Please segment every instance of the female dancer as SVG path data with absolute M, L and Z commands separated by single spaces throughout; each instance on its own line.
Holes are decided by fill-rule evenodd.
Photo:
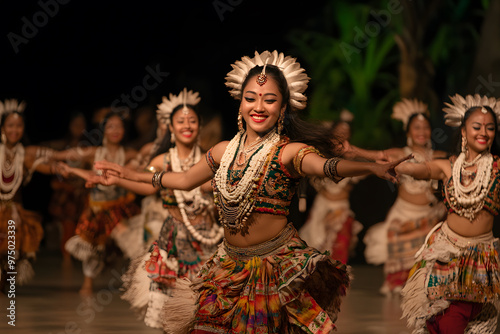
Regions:
M 16 272 L 15 284 L 24 284 L 34 275 L 31 263 L 34 259 L 43 235 L 43 230 L 41 224 L 41 216 L 34 212 L 26 210 L 22 207 L 21 186 L 29 182 L 34 171 L 41 172 L 45 174 L 54 174 L 55 166 L 47 164 L 44 155 L 39 153 L 44 149 L 32 146 L 24 148 L 22 141 L 24 134 L 24 122 L 22 114 L 26 103 L 11 99 L 0 103 L 0 126 L 1 132 L 0 155 L 1 174 L 0 185 L 0 290 L 3 291 L 6 286 L 6 279 L 10 277 L 6 272 Z
M 346 264 L 352 251 L 355 247 L 357 242 L 357 235 L 362 229 L 362 225 L 355 218 L 354 213 L 350 210 L 349 197 L 350 193 L 354 185 L 358 182 L 361 177 L 353 177 L 351 178 L 346 178 L 337 183 L 328 178 L 312 178 L 310 182 L 317 192 L 314 202 L 306 222 L 299 232 L 300 237 L 306 241 L 308 245 L 322 251 L 329 250 L 333 259 L 337 259 Z M 351 127 L 352 115 L 348 110 L 341 111 L 340 120 L 332 125 L 331 130 L 334 137 L 344 142 L 349 140 L 351 136 Z
M 416 327 L 413 333 L 494 333 L 496 328 L 499 308 L 498 302 L 500 295 L 500 278 L 498 248 L 498 239 L 494 238 L 492 231 L 494 215 L 498 215 L 500 208 L 500 185 L 499 158 L 489 153 L 495 137 L 500 116 L 500 102 L 493 98 L 482 97 L 477 95 L 464 98 L 458 95 L 451 97 L 452 103 L 444 107 L 446 124 L 452 126 L 460 126 L 461 144 L 461 152 L 447 160 L 436 160 L 420 164 L 404 164 L 397 168 L 399 172 L 423 179 L 440 179 L 444 181 L 443 195 L 448 212 L 446 220 L 435 227 L 428 235 L 423 246 L 417 254 L 416 262 L 402 292 L 403 299 L 402 304 L 403 314 L 408 320 L 408 325 Z
M 434 186 L 431 181 L 421 180 L 416 180 L 409 176 L 403 174 L 400 178 L 397 197 L 384 222 L 375 225 L 368 230 L 364 238 L 366 246 L 365 257 L 368 263 L 377 264 L 384 263 L 384 269 L 385 279 L 380 291 L 384 295 L 399 294 L 406 281 L 408 274 L 414 263 L 414 256 L 425 239 L 426 234 L 446 215 L 446 210 L 443 204 L 438 201 L 434 194 Z M 394 105 L 392 118 L 402 121 L 407 137 L 407 146 L 403 148 L 394 148 L 382 151 L 367 151 L 354 147 L 349 154 L 353 154 L 373 160 L 395 160 L 413 153 L 413 162 L 423 162 L 447 156 L 445 152 L 433 150 L 431 140 L 431 127 L 427 105 L 417 100 L 404 99 Z
M 331 135 L 318 129 L 305 128 L 294 112 L 305 107 L 306 98 L 303 94 L 309 79 L 295 59 L 277 52 L 264 51 L 261 55 L 257 51 L 254 58 L 244 57 L 233 65 L 233 69 L 228 75 L 226 85 L 231 88 L 231 95 L 241 100 L 238 120 L 240 132 L 229 142 L 221 142 L 208 151 L 205 157 L 186 172 L 178 173 L 157 172 L 153 176 L 128 170 L 107 162 L 98 162 L 95 167 L 106 171 L 102 177 L 93 177 L 95 181 L 120 184 L 134 180 L 170 188 L 187 190 L 200 185 L 213 178 L 214 195 L 225 237 L 217 251 L 205 264 L 191 286 L 187 280 L 177 280 L 174 295 L 164 306 L 165 329 L 172 333 L 183 333 L 190 330 L 194 333 L 327 333 L 332 331 L 341 300 L 350 284 L 346 265 L 308 246 L 299 237 L 292 224 L 286 221 L 290 203 L 300 177 L 304 175 L 330 177 L 338 181 L 343 176 L 353 176 L 371 173 L 394 181 L 393 169 L 399 162 L 382 165 L 341 160 L 336 157 L 324 159 L 315 148 L 298 141 L 313 143 L 328 156 L 332 157 Z
M 139 213 L 139 208 L 134 202 L 135 196 L 122 188 L 114 186 L 109 187 L 100 185 L 90 190 L 88 203 L 81 215 L 76 228 L 76 235 L 70 238 L 65 245 L 66 250 L 72 255 L 83 262 L 84 281 L 79 292 L 83 296 L 88 296 L 92 294 L 93 279 L 103 270 L 105 265 L 106 249 L 111 241 L 110 235 L 119 222 Z M 119 114 L 111 112 L 107 114 L 102 123 L 103 133 L 103 146 L 72 149 L 54 153 L 53 158 L 57 160 L 79 160 L 84 161 L 92 165 L 94 161 L 105 159 L 112 161 L 120 165 L 124 165 L 138 153 L 134 150 L 125 148 L 120 144 L 125 134 L 123 119 Z M 66 174 L 78 176 L 85 179 L 92 175 L 96 172 L 73 167 L 60 163 Z
M 161 310 L 164 303 L 172 293 L 171 289 L 176 278 L 195 279 L 202 265 L 215 250 L 222 237 L 222 229 L 216 223 L 211 187 L 208 183 L 208 192 L 200 187 L 187 191 L 163 189 L 161 195 L 167 216 L 163 224 L 158 240 L 153 244 L 151 252 L 143 254 L 132 262 L 127 273 L 123 277 L 125 292 L 122 298 L 130 302 L 133 309 L 143 316 L 146 325 L 156 328 L 162 328 Z M 195 107 L 201 101 L 197 94 L 184 88 L 177 96 L 170 94 L 169 98 L 163 97 L 163 103 L 159 105 L 159 113 L 167 122 L 170 136 L 166 136 L 159 150 L 163 151 L 170 146 L 166 153 L 157 155 L 150 163 L 147 169 L 153 172 L 159 171 L 168 172 L 181 172 L 189 169 L 202 158 L 201 150 L 197 143 L 200 127 L 200 119 Z M 125 182 L 121 185 L 140 194 L 152 194 L 158 191 L 153 185 L 139 182 Z
M 68 239 L 74 236 L 76 224 L 84 208 L 88 192 L 84 185 L 85 181 L 77 177 L 73 177 L 64 179 L 59 176 L 53 178 L 50 184 L 53 191 L 48 210 L 52 219 L 60 225 L 61 233 L 61 250 L 66 264 L 71 259 L 71 255 L 64 248 Z M 42 145 L 59 151 L 80 146 L 84 140 L 84 135 L 86 128 L 86 120 L 84 115 L 80 112 L 71 114 L 68 132 L 64 138 L 41 144 Z M 85 162 L 80 160 L 67 162 L 73 167 L 82 168 L 86 168 Z

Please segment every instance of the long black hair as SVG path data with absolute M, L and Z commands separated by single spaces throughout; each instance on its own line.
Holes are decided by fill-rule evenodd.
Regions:
M 313 123 L 302 119 L 299 115 L 299 111 L 294 108 L 288 103 L 290 95 L 286 79 L 283 73 L 277 66 L 271 65 L 266 65 L 266 75 L 274 79 L 283 98 L 281 103 L 286 104 L 282 135 L 286 135 L 292 142 L 299 142 L 314 146 L 326 157 L 331 157 L 339 154 L 339 143 L 341 146 L 341 141 L 333 135 L 329 129 L 321 124 Z M 249 72 L 242 84 L 240 100 L 242 99 L 243 92 L 249 80 L 262 72 L 263 66 L 255 66 Z

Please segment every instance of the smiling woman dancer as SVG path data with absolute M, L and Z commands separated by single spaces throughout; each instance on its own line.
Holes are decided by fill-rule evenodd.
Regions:
M 8 99 L 0 103 L 0 128 L 1 132 L 0 153 L 0 164 L 1 168 L 0 183 L 0 292 L 6 287 L 7 272 L 16 272 L 16 284 L 25 284 L 34 274 L 31 263 L 35 258 L 40 243 L 43 237 L 43 230 L 41 224 L 42 217 L 37 213 L 24 209 L 22 205 L 22 186 L 29 182 L 34 171 L 41 172 L 45 174 L 55 174 L 54 165 L 47 164 L 41 152 L 50 152 L 46 148 L 32 146 L 24 147 L 22 143 L 24 135 L 24 124 L 23 113 L 25 106 L 25 102 L 18 103 L 16 99 Z
M 170 333 L 304 333 L 329 333 L 334 330 L 341 299 L 346 293 L 350 281 L 346 266 L 311 247 L 301 240 L 292 224 L 287 221 L 290 202 L 300 178 L 305 175 L 322 177 L 327 176 L 338 181 L 343 177 L 372 173 L 395 182 L 394 169 L 398 162 L 383 165 L 342 160 L 333 156 L 333 144 L 327 130 L 312 129 L 297 117 L 296 111 L 305 108 L 307 98 L 303 95 L 309 79 L 295 59 L 282 53 L 266 51 L 252 58 L 246 57 L 232 65 L 233 69 L 228 75 L 226 85 L 230 87 L 232 96 L 241 101 L 238 119 L 239 133 L 229 142 L 221 142 L 207 152 L 206 157 L 184 173 L 170 173 L 158 172 L 153 175 L 128 170 L 109 162 L 97 162 L 95 168 L 106 170 L 103 177 L 94 177 L 97 182 L 120 184 L 125 179 L 151 183 L 155 186 L 187 190 L 200 185 L 213 178 L 214 195 L 225 237 L 215 254 L 207 261 L 194 281 L 177 280 L 174 296 L 165 305 L 164 312 L 165 330 Z
M 215 250 L 222 237 L 222 230 L 216 222 L 214 205 L 210 184 L 206 183 L 208 187 L 198 187 L 190 191 L 182 191 L 171 189 L 161 189 L 161 196 L 166 217 L 163 223 L 159 237 L 151 247 L 151 251 L 143 252 L 132 262 L 126 274 L 122 276 L 125 292 L 121 298 L 130 302 L 133 309 L 143 317 L 146 325 L 155 328 L 162 328 L 162 306 L 172 293 L 173 284 L 177 278 L 185 278 L 194 279 L 203 264 Z M 159 147 L 159 152 L 168 152 L 155 155 L 147 169 L 153 171 L 181 172 L 189 169 L 203 157 L 198 141 L 200 132 L 200 118 L 195 106 L 200 102 L 199 94 L 185 89 L 178 95 L 170 94 L 169 98 L 163 97 L 163 102 L 158 107 L 158 113 L 165 121 L 170 133 Z M 139 194 L 148 195 L 159 191 L 151 183 L 133 182 L 121 182 L 124 187 Z
M 495 137 L 500 116 L 500 102 L 493 98 L 482 97 L 477 95 L 463 97 L 456 95 L 444 110 L 447 125 L 460 127 L 461 145 L 460 153 L 447 160 L 436 160 L 422 164 L 407 163 L 397 167 L 397 172 L 423 179 L 440 179 L 444 181 L 443 194 L 448 213 L 446 220 L 438 225 L 429 233 L 423 246 L 417 254 L 417 260 L 402 291 L 402 308 L 409 325 L 415 327 L 414 333 L 494 333 L 496 328 L 499 308 L 498 303 L 500 295 L 500 280 L 498 249 L 498 239 L 493 237 L 492 231 L 494 216 L 499 214 L 500 206 L 500 174 L 498 165 L 500 158 L 491 154 L 490 150 Z

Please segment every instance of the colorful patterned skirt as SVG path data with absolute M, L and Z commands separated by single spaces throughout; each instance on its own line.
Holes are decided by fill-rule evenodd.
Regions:
M 140 210 L 139 206 L 134 202 L 135 196 L 130 193 L 116 200 L 99 202 L 90 201 L 88 206 L 84 209 L 76 228 L 76 235 L 70 238 L 65 245 L 65 249 L 74 257 L 84 262 L 84 272 L 86 276 L 94 277 L 104 268 L 104 259 L 106 255 L 106 248 L 111 240 L 110 235 L 119 222 L 138 214 Z
M 402 288 L 415 261 L 414 255 L 419 249 L 425 240 L 426 236 L 429 232 L 438 222 L 442 220 L 446 213 L 446 209 L 442 203 L 438 203 L 434 205 L 419 205 L 411 203 L 398 197 L 392 207 L 388 214 L 385 222 L 381 223 L 381 228 L 370 229 L 365 237 L 366 246 L 365 254 L 369 263 L 374 263 L 368 260 L 374 257 L 385 257 L 378 262 L 384 263 L 385 282 L 380 292 L 387 293 Z M 385 248 L 383 252 L 379 252 L 383 248 Z
M 217 249 L 217 245 L 208 246 L 200 243 L 190 233 L 181 219 L 180 212 L 176 208 L 167 210 L 171 214 L 165 220 L 161 229 L 158 240 L 153 244 L 150 251 L 132 261 L 127 272 L 122 276 L 124 291 L 122 298 L 130 303 L 132 308 L 144 321 L 147 326 L 155 328 L 162 328 L 162 307 L 172 293 L 176 279 L 181 278 L 195 279 L 203 264 Z M 215 221 L 212 215 L 206 213 L 199 215 L 192 221 L 193 227 L 202 235 L 207 237 Z
M 332 333 L 335 328 L 334 323 L 340 308 L 341 297 L 345 296 L 350 283 L 350 279 L 346 265 L 334 260 L 327 254 L 323 254 L 308 246 L 300 237 L 291 223 L 274 238 L 261 244 L 247 248 L 235 247 L 224 241 L 215 253 L 205 264 L 199 274 L 190 287 L 186 281 L 177 281 L 175 294 L 164 306 L 164 329 L 169 333 L 239 333 Z M 189 287 L 195 291 L 190 297 L 186 293 Z
M 362 225 L 355 218 L 354 214 L 350 209 L 349 200 L 344 200 L 333 201 L 318 193 L 315 199 L 308 218 L 306 222 L 299 231 L 300 236 L 308 245 L 321 251 L 329 251 L 333 259 L 339 260 L 344 263 L 347 263 L 349 256 L 354 250 L 358 241 L 357 235 L 362 229 Z
M 44 233 L 41 223 L 42 217 L 37 213 L 24 209 L 19 203 L 13 202 L 0 202 L 0 271 L 17 272 L 17 276 L 16 283 L 23 284 L 30 280 L 34 273 L 30 261 L 34 260 Z M 16 266 L 14 270 L 8 266 L 8 255 L 11 255 L 8 250 L 15 250 L 15 260 Z M 12 231 L 15 231 L 15 237 L 9 239 L 9 235 L 13 236 Z M 15 226 L 14 230 L 8 226 Z
M 426 321 L 448 308 L 451 302 L 460 301 L 480 303 L 484 305 L 481 313 L 467 326 L 466 333 L 493 333 L 496 327 L 499 308 L 500 286 L 500 260 L 498 254 L 499 244 L 498 239 L 494 238 L 492 232 L 472 238 L 463 237 L 453 232 L 445 222 L 438 225 L 429 234 L 426 241 L 417 255 L 417 261 L 412 268 L 407 282 L 402 291 L 402 302 L 403 316 L 407 318 L 409 327 L 415 327 L 414 333 L 427 333 L 426 327 Z

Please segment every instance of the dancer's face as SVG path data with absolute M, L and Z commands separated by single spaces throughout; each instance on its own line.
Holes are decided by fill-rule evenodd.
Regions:
M 466 120 L 465 125 L 462 129 L 462 137 L 467 138 L 467 145 L 469 150 L 478 153 L 480 153 L 490 148 L 493 142 L 495 135 L 495 124 L 491 112 L 483 113 L 480 108 L 475 109 L 477 110 L 472 111 L 468 119 Z
M 409 125 L 408 129 L 407 136 L 412 139 L 413 145 L 424 146 L 430 141 L 431 137 L 431 127 L 427 119 L 422 116 L 416 116 Z
M 69 129 L 70 133 L 73 138 L 79 138 L 83 135 L 86 128 L 86 122 L 85 117 L 81 116 L 77 116 L 71 121 L 69 125 Z
M 256 81 L 256 75 L 252 78 L 250 78 L 247 84 L 244 88 L 240 107 L 242 116 L 246 124 L 247 134 L 254 133 L 261 137 L 267 133 L 276 126 L 281 112 L 285 111 L 286 105 L 283 105 L 283 101 L 282 96 L 274 79 L 269 76 L 267 82 L 261 86 Z
M 104 131 L 104 135 L 107 139 L 108 143 L 117 145 L 121 142 L 124 136 L 125 131 L 124 126 L 122 119 L 118 116 L 111 116 L 106 123 Z
M 194 145 L 198 137 L 199 131 L 199 120 L 197 114 L 192 109 L 188 108 L 186 113 L 182 108 L 177 110 L 173 116 L 171 124 L 169 126 L 171 132 L 175 135 L 175 139 L 176 145 L 182 145 L 190 147 Z
M 24 122 L 21 116 L 16 113 L 12 113 L 11 115 L 7 116 L 2 127 L 1 131 L 5 134 L 7 141 L 7 145 L 14 145 L 18 143 L 21 139 L 23 135 L 24 131 Z

